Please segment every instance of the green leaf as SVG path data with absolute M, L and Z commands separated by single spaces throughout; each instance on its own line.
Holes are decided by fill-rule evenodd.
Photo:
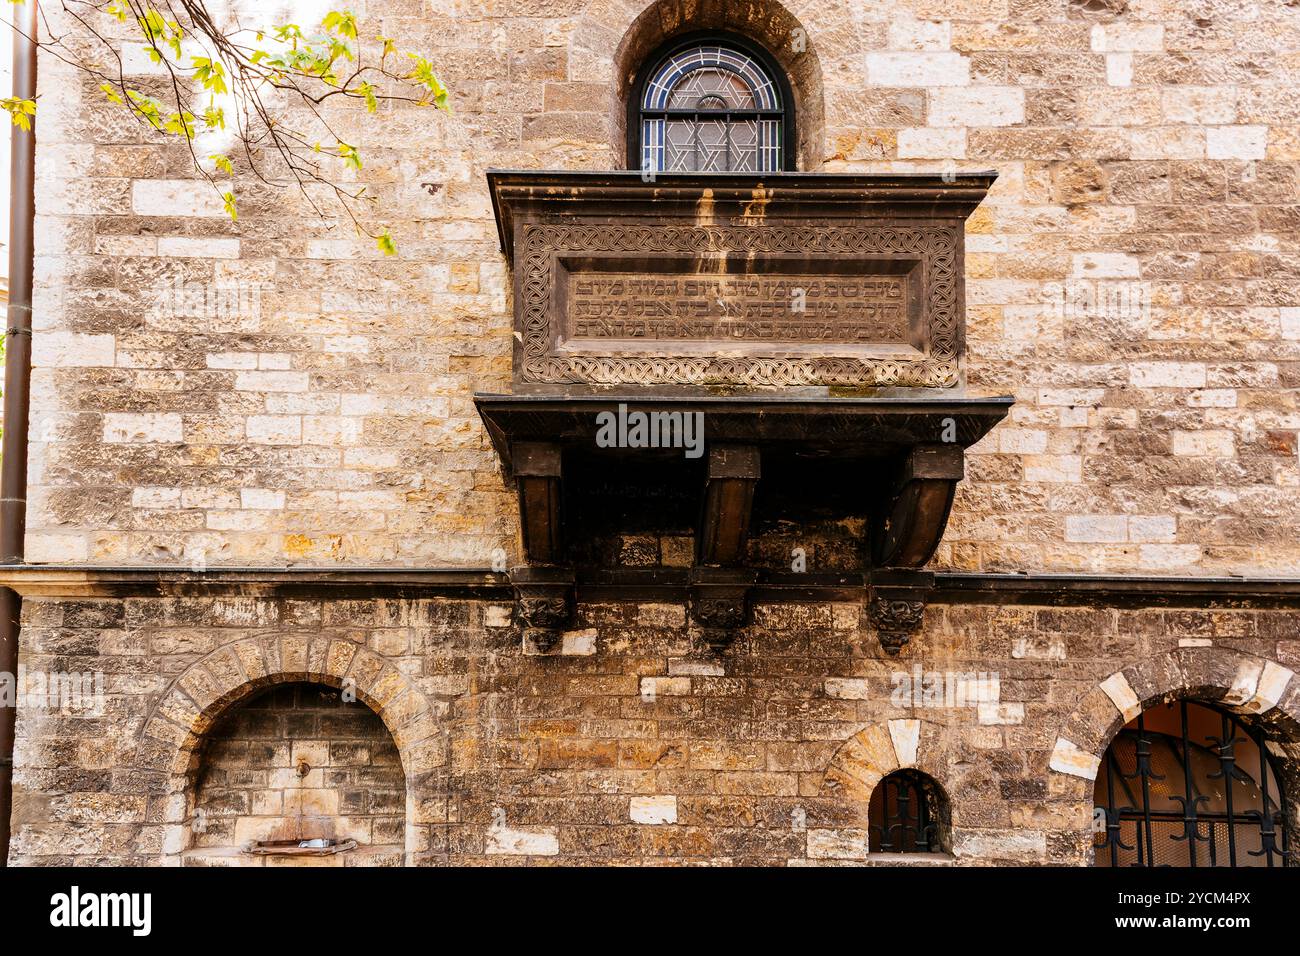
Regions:
M 433 71 L 432 66 L 426 58 L 414 53 L 408 53 L 407 56 L 415 61 L 415 65 L 411 72 L 406 77 L 424 87 L 432 97 L 434 104 L 445 111 L 449 110 L 449 93 Z
M 224 208 L 227 213 L 233 221 L 237 221 L 238 218 L 236 206 L 236 199 L 233 193 L 229 191 L 223 194 Z
M 204 88 L 215 94 L 220 95 L 229 91 L 225 81 L 226 73 L 223 64 L 205 57 L 193 56 L 190 61 L 195 77 Z
M 183 136 L 187 139 L 191 139 L 195 136 L 193 124 L 194 116 L 189 112 L 171 114 L 163 124 L 162 128 L 164 132 L 175 135 Z
M 362 81 L 358 87 L 358 91 L 365 100 L 367 111 L 371 113 L 376 113 L 378 106 L 378 101 L 372 85 L 368 82 Z
M 337 148 L 338 156 L 344 160 L 346 165 L 357 170 L 361 170 L 363 165 L 360 155 L 355 147 L 339 140 Z
M 341 36 L 353 38 L 357 38 L 357 28 L 354 14 L 349 11 L 329 11 L 322 22 L 323 29 L 334 32 Z
M 376 237 L 377 247 L 385 256 L 395 256 L 398 252 L 394 241 L 387 227 Z
M 233 176 L 233 167 L 231 161 L 227 156 L 220 154 L 213 154 L 208 157 L 217 168 L 229 175 Z

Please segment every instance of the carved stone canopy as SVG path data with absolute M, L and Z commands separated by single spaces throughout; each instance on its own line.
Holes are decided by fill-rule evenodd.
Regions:
M 491 171 L 488 177 L 503 252 L 513 268 L 514 327 L 513 395 L 476 394 L 475 402 L 518 495 L 526 567 L 512 571 L 522 619 L 540 648 L 566 619 L 582 561 L 595 566 L 582 530 L 593 505 L 577 490 L 595 476 L 630 468 L 652 472 L 699 504 L 689 585 L 693 617 L 710 643 L 720 647 L 743 621 L 757 571 L 747 566 L 747 542 L 755 492 L 769 466 L 786 476 L 793 470 L 814 498 L 830 465 L 848 466 L 854 492 L 869 512 L 870 545 L 863 557 L 868 616 L 893 654 L 919 624 L 931 576 L 922 569 L 940 542 L 968 448 L 1007 414 L 1011 398 L 970 396 L 964 389 L 964 223 L 997 176 L 991 172 L 952 176 L 829 174 L 659 174 L 647 180 L 638 172 Z
M 505 469 L 517 485 L 526 568 L 515 571 L 520 596 L 557 627 L 557 593 L 572 594 L 572 519 L 563 510 L 584 507 L 582 498 L 565 490 L 592 473 L 669 462 L 668 480 L 691 486 L 700 503 L 691 586 L 695 619 L 707 628 L 734 629 L 743 618 L 746 596 L 756 577 L 744 565 L 755 487 L 762 479 L 764 458 L 783 458 L 804 471 L 810 497 L 822 493 L 820 473 L 835 460 L 863 463 L 862 493 L 871 514 L 872 542 L 864 561 L 878 587 L 873 598 L 920 601 L 931 577 L 921 570 L 941 540 L 958 481 L 964 476 L 964 450 L 981 438 L 1008 413 L 1010 397 L 974 397 L 950 390 L 917 390 L 848 397 L 769 394 L 736 396 L 648 395 L 641 392 L 595 393 L 584 390 L 565 395 L 475 395 L 475 402 Z M 882 635 L 889 632 L 895 650 L 905 642 L 904 614 L 890 613 L 880 618 Z M 691 435 L 698 437 L 699 466 L 691 467 Z M 634 431 L 638 422 L 645 425 L 639 440 Z M 528 626 L 545 627 L 540 616 Z M 537 602 L 548 590 L 553 600 Z M 919 626 L 919 612 L 907 620 Z

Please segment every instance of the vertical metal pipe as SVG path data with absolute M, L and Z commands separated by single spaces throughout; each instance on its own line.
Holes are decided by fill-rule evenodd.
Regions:
M 0 445 L 0 564 L 22 564 L 24 551 L 33 286 L 34 233 L 35 117 L 30 132 L 11 125 L 11 162 L 9 300 L 5 350 L 3 439 Z M 37 0 L 13 4 L 13 97 L 35 100 L 37 76 Z M 16 707 L 0 707 L 0 866 L 7 865 L 10 836 L 13 760 Z M 0 672 L 17 676 L 19 626 L 22 598 L 10 589 L 0 587 Z

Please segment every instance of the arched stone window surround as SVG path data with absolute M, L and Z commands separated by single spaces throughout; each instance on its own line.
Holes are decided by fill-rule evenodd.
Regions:
M 1091 690 L 1062 724 L 1048 764 L 1060 787 L 1072 788 L 1078 797 L 1079 845 L 1089 848 L 1080 863 L 1091 862 L 1091 839 L 1093 787 L 1103 756 L 1121 728 L 1140 713 L 1158 704 L 1185 698 L 1225 710 L 1262 731 L 1287 798 L 1289 817 L 1285 822 L 1292 836 L 1300 831 L 1300 683 L 1290 669 L 1271 659 L 1221 647 L 1188 647 L 1140 661 L 1111 674 Z M 1296 852 L 1296 840 L 1292 838 L 1292 854 Z
M 741 37 L 769 53 L 791 86 L 791 102 L 797 121 L 791 148 L 791 169 L 814 171 L 820 167 L 823 156 L 825 121 L 822 72 L 814 35 L 787 7 L 775 0 L 759 0 L 741 5 L 715 0 L 656 0 L 647 4 L 617 0 L 592 0 L 575 32 L 582 42 L 598 48 L 605 45 L 605 37 L 622 35 L 612 53 L 613 80 L 609 108 L 609 126 L 615 165 L 622 168 L 638 168 L 637 158 L 628 156 L 628 98 L 641 70 L 657 51 L 675 39 L 699 31 L 725 32 Z M 628 8 L 640 11 L 629 17 Z
M 676 37 L 646 58 L 627 97 L 627 154 L 631 167 L 661 172 L 668 149 L 667 138 L 674 111 L 669 99 L 671 91 L 694 73 L 716 67 L 735 74 L 741 87 L 748 89 L 751 108 L 779 113 L 757 119 L 755 171 L 779 171 L 793 169 L 797 126 L 792 91 L 781 67 L 764 48 L 732 32 L 704 31 Z M 658 151 L 653 162 L 649 162 L 642 130 L 662 114 L 656 140 Z M 685 59 L 690 62 L 684 69 L 679 61 Z

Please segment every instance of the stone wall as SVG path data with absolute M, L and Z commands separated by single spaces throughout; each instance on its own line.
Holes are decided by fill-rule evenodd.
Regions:
M 339 107 L 329 113 L 365 156 L 364 181 L 401 249 L 387 260 L 345 226 L 317 221 L 292 192 L 262 189 L 241 172 L 241 220 L 230 223 L 179 147 L 154 140 L 53 57 L 42 59 L 32 433 L 28 557 L 33 562 L 488 566 L 498 548 L 517 561 L 515 505 L 469 399 L 474 390 L 505 390 L 510 379 L 511 311 L 483 173 L 488 166 L 605 169 L 623 162 L 622 99 L 630 73 L 656 41 L 688 26 L 729 26 L 769 45 L 795 83 L 802 168 L 830 171 L 996 167 L 1001 178 L 968 227 L 969 379 L 973 388 L 1017 395 L 1012 417 L 975 448 L 937 564 L 956 569 L 1294 574 L 1300 567 L 1296 389 L 1300 381 L 1300 220 L 1296 164 L 1300 154 L 1300 7 L 1282 0 L 881 0 L 752 0 L 537 0 L 448 4 L 370 0 L 356 12 L 429 55 L 452 89 L 454 112 L 386 109 L 378 127 Z M 145 85 L 151 68 L 139 49 L 124 50 L 130 70 Z
M 1139 709 L 1179 693 L 1231 707 L 1261 725 L 1274 742 L 1294 808 L 1300 807 L 1300 692 L 1295 611 L 1062 608 L 932 604 L 923 630 L 897 659 L 885 656 L 856 604 L 760 604 L 750 624 L 722 656 L 711 654 L 678 604 L 583 605 L 578 626 L 545 655 L 525 646 L 505 604 L 481 601 L 170 596 L 79 599 L 26 599 L 22 661 L 28 671 L 102 670 L 106 697 L 100 714 L 19 710 L 12 859 L 15 864 L 176 863 L 206 840 L 193 832 L 201 755 L 222 718 L 264 687 L 300 680 L 350 690 L 381 719 L 400 756 L 405 779 L 405 860 L 410 863 L 633 862 L 833 863 L 865 859 L 869 795 L 883 774 L 905 766 L 927 773 L 944 789 L 951 809 L 950 856 L 929 859 L 947 864 L 1086 863 L 1090 857 L 1093 777 L 1109 739 Z M 907 685 L 919 668 L 955 690 L 936 697 Z M 973 681 L 994 689 L 982 699 L 968 692 Z

